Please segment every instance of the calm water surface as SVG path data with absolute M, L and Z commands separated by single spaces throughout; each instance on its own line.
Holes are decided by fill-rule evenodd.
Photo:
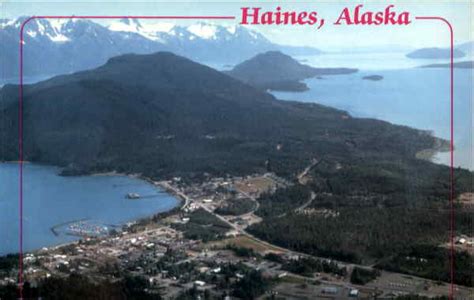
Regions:
M 344 58 L 345 62 L 340 66 L 357 67 L 362 64 L 367 68 L 353 74 L 333 76 L 326 76 L 322 79 L 311 78 L 305 81 L 311 90 L 301 93 L 279 92 L 272 92 L 279 99 L 318 103 L 348 111 L 352 116 L 375 118 L 398 124 L 432 131 L 436 136 L 449 139 L 450 135 L 450 99 L 449 68 L 417 68 L 391 69 L 393 62 L 384 63 L 378 58 L 371 61 L 367 54 L 363 60 L 358 54 L 357 57 L 352 57 L 353 64 L 350 57 Z M 454 129 L 455 155 L 455 165 L 473 169 L 472 153 L 472 141 L 474 137 L 472 102 L 472 82 L 473 78 L 471 69 L 455 69 Z M 332 67 L 338 64 L 334 61 L 321 61 L 325 56 L 317 56 L 307 59 L 305 63 L 317 66 Z M 377 81 L 363 80 L 362 77 L 368 75 L 383 75 L 383 80 Z M 399 65 L 404 66 L 414 64 L 419 62 L 399 57 Z M 448 163 L 449 154 L 441 153 L 435 159 L 441 163 Z
M 52 167 L 29 164 L 24 164 L 23 196 L 24 210 L 24 250 L 31 250 L 75 240 L 78 238 L 66 234 L 54 235 L 50 228 L 56 225 L 82 219 L 106 225 L 110 228 L 114 225 L 122 225 L 127 222 L 152 215 L 156 213 L 170 210 L 179 204 L 178 200 L 145 181 L 125 176 L 95 176 L 63 177 L 57 175 L 59 169 Z M 0 164 L 0 255 L 18 251 L 18 217 L 19 213 L 18 204 L 19 177 L 18 164 Z M 145 197 L 137 200 L 126 199 L 125 194 L 134 192 Z
M 349 67 L 361 69 L 358 73 L 305 80 L 311 90 L 301 93 L 272 92 L 278 99 L 314 102 L 345 110 L 354 116 L 375 118 L 398 124 L 432 131 L 436 136 L 448 139 L 450 130 L 449 68 L 429 69 L 416 68 L 416 66 L 432 63 L 447 62 L 442 60 L 408 60 L 403 53 L 357 53 L 341 54 L 335 53 L 315 56 L 297 57 L 300 61 L 318 67 Z M 176 199 L 144 181 L 124 176 L 102 176 L 62 177 L 57 175 L 58 168 L 27 164 L 24 170 L 24 245 L 26 250 L 30 250 L 71 241 L 78 238 L 63 234 L 56 237 L 51 231 L 51 227 L 75 220 L 86 219 L 103 224 L 116 225 L 160 212 L 169 210 L 179 204 Z M 455 123 L 455 165 L 473 169 L 472 152 L 473 129 L 472 92 L 472 70 L 464 69 L 455 69 L 455 101 L 454 105 Z M 0 164 L 0 255 L 18 251 L 18 164 Z M 132 191 L 149 197 L 137 200 L 127 200 L 124 196 Z M 435 159 L 441 163 L 449 163 L 449 153 L 440 153 Z M 380 81 L 362 80 L 365 75 L 381 75 L 385 78 Z

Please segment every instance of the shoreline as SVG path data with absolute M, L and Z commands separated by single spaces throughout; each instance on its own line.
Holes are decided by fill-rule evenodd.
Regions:
M 450 153 L 450 142 L 442 138 L 436 137 L 432 131 L 430 134 L 434 139 L 434 145 L 430 148 L 424 149 L 419 151 L 414 155 L 418 159 L 428 161 L 435 164 L 444 165 L 449 167 L 449 162 L 439 158 Z M 467 171 L 470 169 L 466 167 Z
M 138 179 L 146 182 L 154 186 L 159 188 L 166 193 L 172 196 L 181 202 L 175 208 L 179 207 L 181 210 L 186 204 L 187 200 L 179 193 L 170 187 L 166 180 L 162 180 L 156 181 L 149 177 L 144 176 L 138 173 L 133 173 L 129 174 L 125 173 L 121 173 L 114 171 L 98 173 L 93 173 L 89 175 L 82 175 L 85 176 L 125 176 L 131 178 Z
M 181 209 L 186 205 L 186 199 L 182 195 L 170 187 L 166 180 L 162 180 L 156 181 L 149 177 L 144 176 L 138 173 L 133 173 L 129 174 L 125 173 L 121 173 L 114 171 L 98 173 L 93 173 L 89 175 L 82 175 L 85 176 L 125 176 L 127 177 L 141 180 L 161 189 L 161 190 L 177 199 L 180 203 L 175 206 Z
M 67 176 L 65 177 L 95 176 L 99 177 L 104 176 L 124 176 L 129 178 L 138 179 L 151 185 L 160 192 L 163 192 L 176 199 L 176 205 L 164 211 L 158 212 L 153 212 L 148 216 L 135 218 L 124 222 L 116 227 L 122 228 L 131 228 L 135 226 L 151 222 L 155 222 L 166 217 L 177 213 L 182 210 L 186 203 L 186 200 L 178 193 L 168 187 L 164 181 L 155 181 L 148 177 L 143 176 L 140 174 L 131 174 L 121 173 L 114 171 L 109 171 L 109 172 L 85 174 L 74 176 Z M 56 250 L 59 248 L 75 244 L 86 238 L 78 238 L 77 240 L 44 246 L 38 248 L 23 252 L 23 254 L 30 253 L 36 253 L 40 251 L 44 251 Z M 55 232 L 55 228 L 61 225 L 77 221 L 76 219 L 71 221 L 65 222 L 52 226 L 50 229 L 53 235 L 58 236 Z M 0 257 L 5 257 L 11 255 L 18 255 L 20 252 L 10 252 L 8 253 L 0 254 Z M 110 233 L 101 237 L 87 237 L 99 240 L 112 237 Z M 31 162 L 23 161 L 23 163 L 34 164 L 47 167 L 62 168 L 55 166 L 38 164 Z M 18 164 L 20 161 L 5 161 L 0 163 L 9 164 Z M 64 176 L 60 173 L 57 173 L 57 176 Z M 47 248 L 47 250 L 42 249 Z

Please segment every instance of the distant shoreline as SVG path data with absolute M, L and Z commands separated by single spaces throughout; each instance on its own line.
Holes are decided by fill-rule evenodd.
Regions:
M 178 199 L 181 203 L 186 201 L 180 195 L 174 192 L 173 190 L 169 189 L 159 181 L 156 181 L 148 177 L 142 175 L 138 173 L 132 173 L 130 174 L 118 172 L 114 170 L 114 171 L 103 172 L 91 173 L 83 173 L 75 175 L 65 175 L 61 173 L 56 174 L 59 176 L 70 177 L 91 176 L 90 177 L 114 176 L 124 176 L 130 178 L 138 179 L 146 182 L 154 186 L 154 187 L 158 187 L 162 190 Z M 59 168 L 61 172 L 65 168 L 52 165 L 44 165 L 40 163 L 37 163 L 29 161 L 23 161 L 23 163 L 27 163 L 29 164 L 50 167 Z M 2 161 L 0 164 L 19 164 L 21 161 Z
M 171 189 L 167 188 L 164 184 L 161 183 L 161 181 L 156 181 L 148 177 L 135 173 L 130 174 L 117 172 L 118 171 L 110 171 L 108 172 L 96 173 L 92 173 L 89 175 L 80 175 L 83 176 L 125 176 L 131 178 L 138 179 L 146 182 L 150 184 L 156 188 L 157 186 L 161 190 L 172 196 L 178 200 L 179 200 L 179 204 L 174 207 L 173 209 L 180 207 L 178 208 L 180 208 L 184 205 L 186 201 L 177 193 Z M 148 218 L 143 218 L 146 219 Z M 141 219 L 136 219 L 139 220 Z
M 97 173 L 93 173 L 89 175 L 81 175 L 84 176 L 125 176 L 131 178 L 138 179 L 146 182 L 154 186 L 154 187 L 158 187 L 162 190 L 180 200 L 182 206 L 183 203 L 184 205 L 185 200 L 177 193 L 174 190 L 170 189 L 166 186 L 160 181 L 156 181 L 150 178 L 137 173 L 128 174 L 126 173 L 122 173 L 115 171 L 108 171 L 110 172 Z
M 425 149 L 418 151 L 415 155 L 416 158 L 432 162 L 432 163 L 441 164 L 439 163 L 441 162 L 437 161 L 436 156 L 440 153 L 445 153 L 450 151 L 450 148 L 449 141 L 439 138 L 430 133 L 433 137 L 435 140 L 435 142 L 432 148 Z
M 150 222 L 157 218 L 161 218 L 170 214 L 174 214 L 180 210 L 186 202 L 180 195 L 169 189 L 159 181 L 155 181 L 150 178 L 137 174 L 131 174 L 121 173 L 114 171 L 110 171 L 108 172 L 95 173 L 76 175 L 78 176 L 66 176 L 69 177 L 75 177 L 88 176 L 92 177 L 111 176 L 124 176 L 129 178 L 138 179 L 147 183 L 153 186 L 153 188 L 158 189 L 163 192 L 176 199 L 177 203 L 172 207 L 163 211 L 157 212 L 152 212 L 149 216 L 141 217 L 124 222 L 125 223 L 117 226 L 121 228 L 128 223 L 132 223 L 131 226 L 146 222 Z M 25 253 L 32 253 L 40 251 L 45 248 L 49 250 L 71 245 L 76 244 L 83 238 L 72 241 L 58 244 L 52 244 L 48 246 L 44 246 L 24 252 Z M 79 219 L 68 221 L 52 226 L 50 229 L 53 235 L 58 236 L 59 234 L 56 230 L 57 227 L 67 224 L 82 220 L 86 220 L 86 218 L 82 219 Z M 31 165 L 35 165 L 58 168 L 57 166 L 51 165 L 45 165 L 23 161 L 23 163 L 27 163 Z M 5 164 L 19 164 L 19 161 L 1 161 L 0 165 Z M 8 255 L 14 255 L 19 253 L 11 252 L 9 253 L 1 254 L 0 257 L 4 257 Z M 64 176 L 57 172 L 56 176 Z M 109 234 L 104 237 L 108 237 L 111 235 Z
M 466 69 L 473 69 L 474 67 L 474 61 L 459 61 L 453 63 L 453 68 Z M 419 66 L 418 68 L 450 68 L 452 64 L 448 63 L 434 63 L 436 64 L 431 64 Z

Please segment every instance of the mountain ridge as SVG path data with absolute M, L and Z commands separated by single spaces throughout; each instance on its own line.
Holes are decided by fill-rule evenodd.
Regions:
M 212 174 L 248 174 L 270 170 L 287 177 L 293 176 L 315 156 L 337 157 L 344 161 L 360 155 L 382 155 L 378 149 L 386 149 L 384 156 L 412 159 L 419 150 L 432 147 L 436 139 L 417 130 L 376 120 L 351 118 L 346 112 L 319 105 L 277 100 L 271 95 L 211 68 L 168 52 L 144 55 L 130 54 L 110 59 L 106 64 L 95 69 L 57 77 L 38 83 L 24 86 L 23 110 L 24 128 L 24 159 L 35 162 L 58 165 L 75 174 L 115 170 L 126 173 L 142 173 L 152 177 L 165 177 L 173 175 Z M 0 89 L 0 96 L 4 101 L 0 113 L 4 116 L 0 132 L 2 143 L 0 154 L 1 160 L 16 160 L 18 156 L 18 86 L 9 85 Z
M 278 45 L 270 41 L 260 33 L 241 26 L 225 26 L 203 23 L 198 23 L 187 26 L 182 26 L 169 23 L 150 23 L 150 20 L 142 21 L 135 19 L 121 19 L 109 24 L 104 24 L 84 19 L 43 19 L 37 18 L 29 21 L 24 30 L 24 75 L 29 76 L 67 74 L 73 72 L 92 68 L 102 65 L 108 58 L 122 54 L 131 53 L 143 54 L 161 51 L 171 51 L 197 61 L 213 63 L 236 63 L 263 51 L 282 48 L 303 53 L 320 54 L 319 50 L 313 48 Z M 21 17 L 15 20 L 1 19 L 0 24 L 1 58 L 7 63 L 2 66 L 3 78 L 9 78 L 18 76 L 18 42 L 21 23 L 25 21 L 27 17 Z M 86 57 L 84 53 L 95 53 Z
M 318 76 L 348 74 L 357 72 L 357 69 L 345 68 L 315 68 L 308 65 L 302 64 L 297 61 L 290 56 L 278 51 L 268 51 L 257 55 L 239 64 L 229 71 L 224 72 L 227 74 L 249 84 L 262 89 L 289 91 L 303 91 L 308 89 L 305 83 L 300 82 L 301 80 Z

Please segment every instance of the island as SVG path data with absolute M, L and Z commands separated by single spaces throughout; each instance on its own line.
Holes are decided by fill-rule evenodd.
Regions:
M 474 65 L 474 61 L 462 61 L 458 62 L 454 62 L 453 65 L 454 68 L 465 69 L 472 69 Z M 440 63 L 438 64 L 432 64 L 420 66 L 420 68 L 450 68 L 452 64 L 448 63 Z
M 449 260 L 450 194 L 456 199 L 465 199 L 472 191 L 472 172 L 459 168 L 454 169 L 418 158 L 422 150 L 444 148 L 448 142 L 434 136 L 429 132 L 374 119 L 352 117 L 348 112 L 317 104 L 279 100 L 258 86 L 169 52 L 144 55 L 128 54 L 112 58 L 99 68 L 61 76 L 23 87 L 24 160 L 56 166 L 91 174 L 114 171 L 125 174 L 137 174 L 183 200 L 181 207 L 113 229 L 82 241 L 27 253 L 23 257 L 26 283 L 25 296 L 56 291 L 50 299 L 123 299 L 132 294 L 138 299 L 191 299 L 206 295 L 221 299 L 229 295 L 239 299 L 256 299 L 272 292 L 283 294 L 289 288 L 309 299 L 322 298 L 332 294 L 393 298 L 393 286 L 412 282 L 403 289 L 408 293 L 420 293 L 433 297 L 449 294 L 450 275 L 446 270 Z M 469 198 L 456 204 L 456 267 L 453 271 L 456 294 L 466 298 L 472 293 L 472 254 L 468 247 L 472 241 L 472 208 Z M 6 101 L 0 108 L 0 137 L 3 142 L 0 160 L 18 159 L 18 85 L 6 85 L 0 91 L 0 97 Z M 0 298 L 15 299 L 19 256 L 0 257 Z M 270 75 L 274 78 L 286 79 L 286 73 L 302 75 L 299 64 L 297 69 Z M 68 229 L 89 233 L 89 222 Z M 320 73 L 307 65 L 304 77 Z M 454 175 L 456 190 L 450 190 L 450 171 Z M 252 68 L 256 79 L 263 74 Z M 325 75 L 342 71 L 328 69 Z
M 378 81 L 383 80 L 383 76 L 379 75 L 370 75 L 362 77 L 363 80 Z
M 406 53 L 406 57 L 414 59 L 449 59 L 451 56 L 451 50 L 447 48 L 438 48 L 435 47 L 431 48 L 422 48 L 411 52 L 407 54 Z M 453 53 L 453 57 L 456 58 L 460 58 L 465 56 L 465 53 L 458 49 L 454 49 Z
M 320 77 L 324 75 L 339 75 L 357 72 L 357 69 L 347 68 L 315 68 L 301 63 L 291 57 L 279 51 L 267 51 L 237 65 L 232 70 L 224 72 L 227 74 L 246 83 L 263 90 L 291 91 L 294 92 L 309 90 L 307 86 L 302 80 L 315 77 Z

